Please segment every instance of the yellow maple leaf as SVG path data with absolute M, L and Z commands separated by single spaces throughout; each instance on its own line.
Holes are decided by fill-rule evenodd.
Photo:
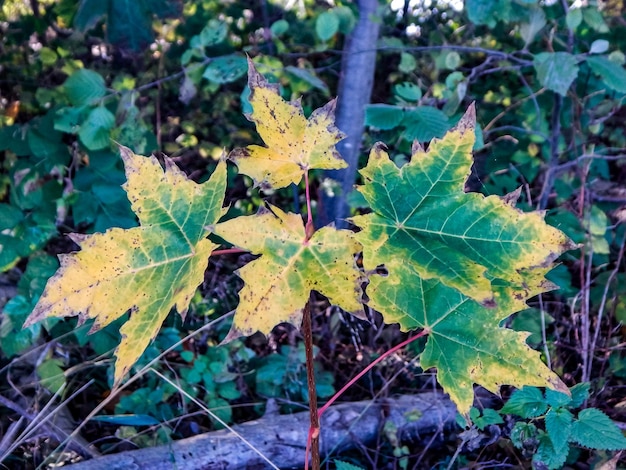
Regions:
M 228 156 L 237 164 L 240 172 L 252 177 L 256 186 L 276 188 L 285 187 L 292 183 L 298 184 L 309 169 L 339 169 L 347 167 L 347 163 L 342 160 L 334 145 L 345 137 L 334 125 L 336 100 L 332 100 L 323 107 L 314 111 L 308 119 L 305 118 L 300 101 L 288 102 L 282 99 L 278 91 L 278 86 L 268 83 L 262 75 L 255 70 L 252 60 L 248 59 L 248 83 L 251 91 L 249 101 L 254 111 L 246 117 L 256 124 L 257 130 L 267 147 L 255 145 L 233 150 Z
M 226 163 L 220 162 L 208 183 L 199 185 L 189 179 L 169 159 L 165 159 L 165 172 L 155 157 L 146 158 L 135 154 L 127 148 L 120 148 L 127 175 L 126 192 L 142 226 L 129 229 L 115 228 L 88 236 L 75 234 L 69 236 L 82 248 L 79 252 L 60 255 L 60 268 L 48 282 L 43 294 L 23 326 L 28 326 L 47 317 L 79 316 L 79 324 L 89 319 L 95 319 L 91 332 L 104 327 L 130 310 L 131 317 L 121 328 L 122 340 L 116 351 L 115 381 L 119 382 L 137 360 L 157 333 L 164 319 L 173 307 L 184 317 L 191 299 L 203 279 L 209 256 L 216 245 L 205 238 L 208 234 L 206 226 L 215 223 L 224 213 L 222 205 L 226 184 Z
M 313 289 L 328 298 L 330 302 L 360 317 L 362 310 L 361 276 L 353 256 L 362 249 L 352 232 L 328 226 L 316 231 L 309 240 L 306 234 L 301 215 L 284 212 L 275 206 L 269 206 L 269 210 L 264 209 L 256 215 L 240 217 L 218 224 L 213 232 L 238 247 L 263 255 L 240 269 L 238 273 L 245 283 L 239 294 L 240 300 L 235 316 L 232 329 L 225 341 L 244 335 L 250 335 L 258 331 L 267 334 L 279 323 L 288 322 L 300 328 L 304 307 Z

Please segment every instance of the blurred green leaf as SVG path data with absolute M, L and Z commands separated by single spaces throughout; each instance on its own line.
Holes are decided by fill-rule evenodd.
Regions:
M 465 10 L 471 22 L 477 25 L 486 25 L 492 28 L 496 23 L 496 17 L 495 12 L 498 6 L 498 0 L 466 0 L 465 5 Z
M 316 88 L 322 91 L 327 95 L 330 93 L 327 85 L 311 71 L 306 69 L 292 66 L 285 67 L 285 71 L 302 80 L 314 88 Z
M 4 203 L 0 203 L 0 231 L 14 228 L 18 223 L 22 221 L 24 217 L 22 211 L 15 207 L 9 204 Z
M 529 344 L 534 345 L 541 344 L 542 340 L 542 332 L 541 313 L 540 309 L 530 308 L 517 313 L 514 318 L 511 325 L 512 329 L 519 331 L 525 331 L 531 333 L 527 340 Z M 549 325 L 555 321 L 548 313 L 544 313 L 546 325 Z
M 315 24 L 315 31 L 318 37 L 321 41 L 325 42 L 332 38 L 338 31 L 340 22 L 338 17 L 333 10 L 327 10 L 320 14 L 317 18 Z
M 286 33 L 289 29 L 289 22 L 283 19 L 282 19 L 275 21 L 270 27 L 273 37 L 279 37 Z
M 105 106 L 99 106 L 92 109 L 87 116 L 85 120 L 81 125 L 78 134 L 81 141 L 89 150 L 99 150 L 107 148 L 111 145 L 110 136 L 110 132 L 115 124 L 115 117 Z
M 334 461 L 334 462 L 336 469 L 337 470 L 364 470 L 362 467 L 356 466 L 349 463 L 337 460 Z
M 594 40 L 590 47 L 589 52 L 591 54 L 601 54 L 607 52 L 609 48 L 609 43 L 607 40 L 603 39 Z
M 581 8 L 572 8 L 567 11 L 566 17 L 566 22 L 567 26 L 571 31 L 575 31 L 582 22 L 583 16 Z
M 611 61 L 606 56 L 587 56 L 586 62 L 594 73 L 602 78 L 605 84 L 612 89 L 621 93 L 626 93 L 626 70 L 620 65 Z
M 228 28 L 226 24 L 222 21 L 211 19 L 208 24 L 204 27 L 199 36 L 200 45 L 206 47 L 216 45 L 224 41 L 226 38 L 228 32 Z M 192 38 L 192 47 L 194 47 L 193 40 Z
M 245 58 L 239 55 L 232 54 L 234 55 L 223 56 L 212 59 L 205 69 L 203 77 L 212 82 L 219 84 L 230 83 L 240 78 L 246 74 L 247 68 L 247 62 Z
M 544 52 L 535 55 L 533 63 L 539 79 L 543 86 L 555 92 L 565 96 L 569 88 L 577 77 L 579 69 L 576 58 L 571 54 L 564 52 Z
M 388 130 L 397 127 L 401 122 L 404 116 L 404 112 L 401 107 L 383 104 L 374 104 L 366 106 L 365 123 L 366 125 L 383 130 Z
M 451 125 L 448 118 L 443 112 L 436 108 L 428 106 L 422 106 L 411 109 L 405 112 L 401 125 L 405 127 L 404 138 L 410 141 L 416 140 L 420 142 L 424 142 L 429 141 L 434 138 L 441 138 L 450 129 Z
M 571 432 L 571 440 L 582 446 L 594 449 L 607 450 L 619 450 L 626 449 L 626 439 L 619 428 L 615 425 L 608 416 L 601 411 L 595 408 L 589 408 L 581 411 L 578 415 L 578 419 L 573 422 Z
M 64 372 L 62 368 L 63 362 L 59 359 L 53 358 L 49 358 L 40 363 L 37 367 L 37 374 L 39 377 L 42 385 L 52 393 L 57 393 L 66 382 Z
M 95 27 L 107 13 L 111 0 L 80 0 L 78 10 L 74 18 L 74 26 L 80 31 L 84 32 Z
M 556 449 L 548 434 L 541 434 L 539 437 L 539 446 L 535 455 L 533 455 L 532 460 L 536 467 L 534 468 L 546 468 L 550 470 L 555 470 L 562 467 L 561 466 L 566 462 L 568 446 L 564 446 L 566 448 Z
M 401 59 L 398 68 L 401 72 L 405 73 L 409 73 L 415 70 L 417 66 L 417 62 L 415 58 L 410 54 L 402 51 L 401 55 Z
M 107 91 L 103 77 L 99 74 L 93 71 L 86 69 L 80 69 L 72 74 L 65 82 L 63 86 L 68 97 L 72 105 L 79 107 L 81 106 L 94 104 L 104 97 Z
M 546 415 L 545 420 L 546 430 L 552 443 L 553 447 L 557 453 L 567 455 L 568 446 L 573 420 L 573 416 L 567 409 L 550 409 Z
M 153 426 L 158 425 L 161 423 L 153 417 L 148 415 L 136 414 L 118 414 L 114 415 L 102 415 L 91 418 L 91 420 L 113 425 L 128 426 Z
M 339 19 L 339 29 L 342 33 L 347 35 L 351 32 L 355 25 L 357 20 L 353 11 L 349 6 L 342 5 L 333 9 L 333 10 Z
M 527 22 L 523 23 L 520 27 L 520 33 L 525 42 L 525 48 L 534 41 L 538 33 L 544 28 L 547 23 L 545 13 L 541 7 L 536 7 L 531 10 L 530 16 Z
M 394 85 L 393 90 L 396 95 L 402 99 L 411 102 L 415 102 L 419 101 L 422 97 L 422 92 L 420 88 L 415 84 L 408 82 L 403 82 L 398 84 Z
M 597 6 L 596 5 L 581 9 L 583 18 L 586 23 L 598 33 L 605 33 L 609 32 L 609 28 L 604 19 Z
M 85 117 L 87 109 L 86 107 L 65 107 L 57 110 L 54 122 L 54 129 L 61 132 L 72 134 L 76 134 L 79 130 L 81 124 Z

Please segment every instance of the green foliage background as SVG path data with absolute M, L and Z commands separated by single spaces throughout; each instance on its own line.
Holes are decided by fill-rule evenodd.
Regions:
M 32 400 L 23 406 L 45 403 L 60 388 L 65 397 L 88 383 L 89 387 L 72 401 L 74 415 L 79 421 L 111 386 L 111 352 L 119 341 L 116 323 L 93 335 L 72 320 L 49 320 L 25 329 L 20 328 L 58 264 L 55 256 L 75 248 L 64 234 L 101 232 L 110 227 L 131 227 L 137 224 L 121 186 L 126 177 L 112 139 L 144 155 L 158 150 L 170 155 L 196 181 L 205 181 L 223 150 L 258 142 L 254 129 L 241 113 L 250 112 L 245 85 L 245 53 L 254 58 L 261 73 L 280 85 L 284 98 L 301 98 L 306 113 L 336 96 L 343 46 L 360 13 L 354 2 L 286 2 L 66 0 L 3 1 L 0 13 L 0 342 L 0 394 L 11 398 L 17 389 Z M 619 0 L 584 3 L 495 0 L 468 0 L 464 3 L 380 2 L 378 19 L 382 23 L 372 104 L 367 109 L 363 157 L 377 139 L 393 144 L 390 153 L 398 164 L 408 161 L 412 141 L 427 142 L 451 129 L 470 102 L 476 102 L 478 123 L 475 170 L 468 189 L 503 196 L 521 187 L 521 208 L 546 210 L 548 222 L 564 231 L 581 248 L 567 253 L 549 277 L 561 290 L 540 298 L 513 319 L 510 327 L 534 332 L 528 342 L 542 351 L 546 362 L 569 384 L 591 383 L 589 403 L 617 419 L 625 398 L 626 360 L 622 322 L 626 321 L 626 189 L 626 141 L 624 129 L 626 85 L 624 4 Z M 229 423 L 259 416 L 268 397 L 280 399 L 283 411 L 290 411 L 307 398 L 301 351 L 295 332 L 278 329 L 267 344 L 257 337 L 221 348 L 215 346 L 228 329 L 227 321 L 202 329 L 235 306 L 239 280 L 229 273 L 240 264 L 236 257 L 225 257 L 212 263 L 184 325 L 172 315 L 135 370 L 159 357 L 153 368 L 171 377 L 178 376 L 188 391 Z M 198 409 L 168 383 L 147 372 L 130 392 L 110 405 L 107 431 L 144 446 L 218 427 L 207 418 L 189 419 Z M 366 362 L 398 341 L 401 334 L 391 326 L 375 334 L 332 310 L 318 321 L 320 397 L 327 397 Z M 352 392 L 354 398 L 369 397 L 395 375 L 391 390 L 416 390 L 429 382 L 420 367 L 399 362 L 380 370 Z M 253 214 L 261 201 L 259 193 L 230 169 L 232 214 Z M 56 447 L 23 442 L 4 456 L 12 467 L 42 463 Z M 269 194 L 269 200 L 296 211 L 303 202 L 289 188 Z M 458 463 L 523 454 L 513 443 L 506 449 L 482 455 L 466 452 Z M 426 467 L 449 461 L 455 447 L 433 453 Z M 387 462 L 405 462 L 391 446 L 379 451 Z M 158 355 L 199 328 L 200 333 L 164 357 Z M 319 193 L 337 188 L 319 173 L 315 183 Z M 105 424 L 88 424 L 84 434 L 96 440 Z M 2 407 L 0 421 L 5 427 L 16 415 Z M 357 193 L 346 195 L 357 214 L 362 203 Z M 151 419 L 164 424 L 136 434 Z M 115 415 L 135 413 L 137 421 L 116 420 Z

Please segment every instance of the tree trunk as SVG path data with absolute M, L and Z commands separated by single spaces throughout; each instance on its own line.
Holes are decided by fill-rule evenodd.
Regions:
M 347 40 L 343 53 L 341 73 L 338 92 L 338 102 L 336 118 L 336 126 L 348 136 L 337 145 L 338 151 L 349 166 L 345 170 L 329 171 L 325 174 L 340 183 L 341 192 L 333 197 L 322 195 L 323 207 L 320 216 L 321 226 L 333 221 L 339 226 L 345 226 L 345 218 L 350 212 L 345 198 L 354 186 L 360 153 L 364 126 L 365 108 L 370 102 L 377 56 L 376 50 L 380 24 L 377 20 L 376 13 L 379 6 L 378 0 L 358 0 L 359 20 Z
M 232 426 L 238 436 L 228 430 L 216 431 L 173 442 L 168 445 L 125 452 L 105 456 L 63 467 L 72 470 L 169 470 L 173 468 L 180 470 L 223 470 L 272 468 L 268 460 L 277 468 L 303 468 L 306 442 L 309 426 L 309 413 L 307 411 L 289 415 L 267 414 L 258 420 Z M 399 442 L 423 442 L 425 447 L 433 434 L 442 434 L 455 426 L 456 406 L 441 393 L 430 392 L 381 400 L 344 403 L 330 407 L 322 417 L 320 447 L 322 456 L 335 455 L 360 445 L 367 446 L 373 445 L 385 425 L 397 430 Z M 240 438 L 244 438 L 259 452 L 256 452 Z M 259 454 L 263 454 L 267 459 L 263 459 Z

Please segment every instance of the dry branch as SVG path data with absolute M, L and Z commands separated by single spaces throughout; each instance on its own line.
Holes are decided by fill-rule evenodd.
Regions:
M 456 411 L 454 404 L 442 393 L 424 393 L 413 396 L 402 396 L 380 400 L 345 403 L 331 407 L 323 416 L 320 449 L 322 457 L 348 450 L 358 445 L 370 445 L 375 441 L 385 423 L 390 421 L 396 428 L 401 440 L 422 440 L 427 436 L 448 430 L 454 426 Z M 125 452 L 104 456 L 69 466 L 67 470 L 169 470 L 173 468 L 180 470 L 222 470 L 271 468 L 269 464 L 230 430 L 220 430 L 173 442 L 168 445 Z M 309 424 L 308 411 L 287 415 L 267 414 L 258 420 L 233 426 L 234 431 L 245 438 L 255 449 L 280 468 L 300 468 L 304 465 L 305 445 Z

